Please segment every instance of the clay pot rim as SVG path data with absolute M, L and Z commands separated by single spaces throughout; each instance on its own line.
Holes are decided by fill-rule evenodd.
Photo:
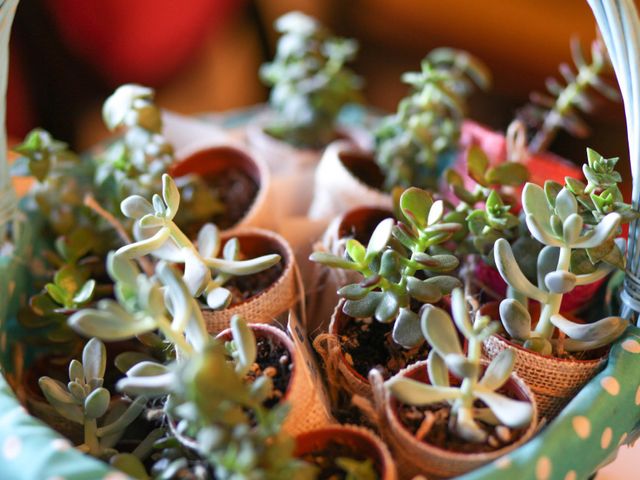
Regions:
M 530 440 L 534 435 L 537 429 L 538 407 L 533 393 L 526 383 L 513 371 L 505 385 L 514 384 L 515 389 L 522 395 L 520 399 L 527 399 L 531 404 L 533 409 L 531 422 L 523 434 L 518 440 L 499 449 L 490 452 L 472 453 L 455 452 L 441 448 L 417 439 L 409 432 L 398 418 L 397 411 L 398 400 L 389 393 L 385 393 L 385 408 L 387 419 L 394 426 L 393 430 L 401 435 L 405 441 L 413 443 L 418 449 L 426 451 L 431 454 L 446 458 L 453 462 L 460 460 L 468 461 L 489 462 L 519 447 Z M 405 376 L 417 369 L 422 368 L 427 369 L 427 359 L 408 366 L 396 375 Z M 483 366 L 488 366 L 489 362 L 481 359 Z
M 250 205 L 239 220 L 232 226 L 224 231 L 241 227 L 243 223 L 253 216 L 257 210 L 266 200 L 271 179 L 267 165 L 257 156 L 252 154 L 249 150 L 238 144 L 233 142 L 224 143 L 219 140 L 207 140 L 194 142 L 176 152 L 175 158 L 175 162 L 169 167 L 168 172 L 172 177 L 177 178 L 192 173 L 203 174 L 198 172 L 191 168 L 186 172 L 179 176 L 175 176 L 175 171 L 188 163 L 193 156 L 221 152 L 227 154 L 231 152 L 244 160 L 241 162 L 235 162 L 235 165 L 246 173 L 257 183 L 258 189 Z
M 311 443 L 314 437 L 321 435 L 326 436 L 326 440 L 318 443 L 324 444 L 333 438 L 339 438 L 346 435 L 352 438 L 359 438 L 369 445 L 370 449 L 362 449 L 362 453 L 375 462 L 377 473 L 381 476 L 381 480 L 391 480 L 396 478 L 395 471 L 395 464 L 386 444 L 373 432 L 366 428 L 357 425 L 347 424 L 338 424 L 315 429 L 304 432 L 296 436 L 296 444 L 294 455 L 298 458 L 305 453 L 310 453 L 315 450 L 303 448 L 300 444 L 305 441 Z M 371 453 L 375 451 L 375 458 Z
M 235 304 L 234 304 L 223 310 L 227 314 L 233 314 L 234 311 L 250 302 L 254 301 L 258 298 L 271 292 L 284 280 L 294 266 L 294 254 L 288 242 L 280 235 L 269 230 L 253 227 L 240 227 L 234 229 L 223 231 L 221 237 L 225 241 L 235 237 L 242 243 L 241 237 L 260 237 L 267 238 L 277 244 L 281 248 L 277 253 L 282 256 L 281 261 L 284 263 L 282 271 L 276 280 L 263 290 L 256 294 Z M 212 310 L 205 304 L 201 304 L 201 310 L 209 312 L 216 312 L 216 310 Z
M 268 324 L 260 323 L 247 323 L 256 336 L 256 338 L 265 337 L 269 337 L 276 338 L 279 343 L 283 345 L 289 354 L 293 367 L 290 372 L 289 381 L 283 397 L 279 403 L 288 399 L 295 378 L 298 371 L 297 364 L 298 358 L 294 343 L 284 330 Z M 232 339 L 232 335 L 231 328 L 227 328 L 216 335 L 217 339 L 228 341 Z
M 546 355 L 527 349 L 503 335 L 498 333 L 492 335 L 512 348 L 524 354 L 538 357 L 544 359 L 549 362 L 555 362 L 567 364 L 578 364 L 585 365 L 598 364 L 608 357 L 610 349 L 609 345 L 601 356 L 591 359 L 559 358 L 552 355 Z M 479 311 L 482 313 L 483 309 L 496 308 L 499 306 L 499 302 L 493 301 L 482 305 Z M 567 312 L 563 312 L 563 315 L 574 319 L 581 320 L 574 315 Z M 494 318 L 490 315 L 494 321 L 499 321 Z
M 360 205 L 352 208 L 343 213 L 339 218 L 339 221 L 337 225 L 336 232 L 338 239 L 346 238 L 344 231 L 347 227 L 347 225 L 354 225 L 355 223 L 351 217 L 358 216 L 360 220 L 364 219 L 368 219 L 370 215 L 381 215 L 379 216 L 387 215 L 387 218 L 395 218 L 392 209 L 377 205 Z
M 363 149 L 353 141 L 346 139 L 338 139 L 330 143 L 327 147 L 326 152 L 335 155 L 338 162 L 344 170 L 348 173 L 349 177 L 357 183 L 361 187 L 374 192 L 380 196 L 389 197 L 391 193 L 368 184 L 352 172 L 352 171 L 343 160 L 343 155 L 348 154 L 358 156 L 358 162 L 370 162 L 375 165 L 374 152 L 370 150 Z M 368 157 L 366 161 L 364 157 Z

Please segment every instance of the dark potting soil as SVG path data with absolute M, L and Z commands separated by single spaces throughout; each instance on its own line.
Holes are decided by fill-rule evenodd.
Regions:
M 371 368 L 378 368 L 385 379 L 390 377 L 408 365 L 416 361 L 426 359 L 429 349 L 428 344 L 425 342 L 418 347 L 408 350 L 396 344 L 392 338 L 392 332 L 393 324 L 386 324 L 370 319 L 352 319 L 341 329 L 340 338 L 340 343 L 347 362 L 361 375 L 366 378 Z
M 357 178 L 362 182 L 372 188 L 382 191 L 384 188 L 385 177 L 371 155 L 354 151 L 352 152 L 341 152 L 340 158 L 344 166 Z
M 324 449 L 304 454 L 301 459 L 318 467 L 319 471 L 316 480 L 346 480 L 347 474 L 335 461 L 340 458 L 346 458 L 356 460 L 360 462 L 366 461 L 368 457 L 349 444 L 343 443 L 336 439 L 327 444 Z M 376 471 L 376 478 L 380 479 L 380 474 Z
M 280 402 L 285 395 L 290 382 L 293 365 L 291 356 L 285 346 L 270 338 L 266 337 L 262 337 L 256 339 L 257 353 L 256 361 L 253 365 L 249 373 L 249 378 L 254 379 L 264 374 L 270 377 L 273 383 L 273 395 L 264 402 L 265 407 L 270 408 Z
M 476 422 L 488 435 L 488 439 L 483 443 L 475 443 L 464 440 L 449 429 L 449 422 L 453 420 L 451 416 L 451 406 L 445 402 L 436 404 L 418 407 L 399 403 L 397 413 L 403 426 L 415 436 L 419 430 L 428 411 L 436 417 L 431 427 L 421 440 L 426 443 L 444 450 L 462 453 L 482 453 L 495 451 L 515 442 L 525 434 L 527 428 L 512 429 L 502 426 L 496 427 L 480 421 Z M 479 408 L 484 407 L 484 403 L 478 401 L 475 405 Z
M 217 196 L 225 207 L 224 211 L 211 220 L 221 229 L 227 229 L 238 223 L 250 208 L 256 197 L 259 187 L 255 180 L 246 172 L 237 168 L 229 168 L 217 173 L 215 176 L 205 178 L 207 183 L 211 189 L 217 192 Z
M 252 297 L 257 295 L 265 290 L 275 283 L 280 277 L 284 269 L 284 262 L 282 259 L 280 262 L 265 270 L 256 274 L 236 277 L 225 283 L 224 287 L 231 291 L 232 295 L 232 306 L 247 300 Z

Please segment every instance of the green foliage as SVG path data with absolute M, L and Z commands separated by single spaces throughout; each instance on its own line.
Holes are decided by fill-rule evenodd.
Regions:
M 114 448 L 128 427 L 144 410 L 146 400 L 142 396 L 126 405 L 113 406 L 110 392 L 103 386 L 106 363 L 106 350 L 104 344 L 93 337 L 85 346 L 82 355 L 82 362 L 73 359 L 69 365 L 69 382 L 66 386 L 61 382 L 48 377 L 40 377 L 39 384 L 45 397 L 58 413 L 68 420 L 84 426 L 84 442 L 77 448 L 97 458 L 107 459 L 119 453 Z M 139 458 L 137 463 L 141 466 Z
M 397 186 L 407 188 L 413 186 L 422 188 L 435 187 L 439 176 L 438 164 L 441 156 L 454 152 L 459 140 L 461 124 L 466 112 L 465 100 L 476 85 L 486 90 L 490 82 L 489 72 L 481 62 L 466 52 L 445 48 L 433 50 L 421 63 L 421 72 L 404 73 L 403 80 L 413 87 L 410 95 L 402 99 L 395 114 L 385 117 L 375 133 L 376 141 L 376 161 L 385 175 L 385 188 L 389 190 Z
M 122 201 L 121 210 L 126 217 L 135 220 L 134 233 L 137 241 L 116 251 L 115 256 L 125 259 L 134 259 L 149 255 L 175 263 L 185 264 L 183 279 L 192 296 L 204 298 L 210 309 L 225 309 L 231 302 L 231 292 L 222 286 L 233 277 L 256 274 L 278 263 L 282 258 L 276 254 L 270 254 L 252 259 L 242 259 L 238 239 L 230 239 L 222 250 L 217 227 L 213 224 L 204 224 L 198 235 L 197 248 L 173 221 L 180 205 L 180 194 L 173 179 L 165 173 L 162 178 L 162 196 L 154 194 L 151 203 L 141 196 L 133 195 Z M 222 258 L 217 257 L 222 253 Z
M 334 36 L 314 19 L 299 12 L 289 12 L 275 22 L 275 29 L 282 34 L 278 42 L 274 60 L 260 67 L 260 76 L 263 82 L 272 88 L 269 103 L 277 115 L 265 130 L 271 135 L 297 146 L 317 148 L 325 145 L 335 138 L 336 118 L 345 104 L 360 101 L 361 79 L 345 66 L 354 59 L 358 47 L 355 41 Z
M 497 331 L 498 324 L 486 316 L 477 315 L 472 323 L 469 314 L 469 309 L 461 289 L 456 288 L 451 295 L 453 319 L 442 309 L 429 305 L 423 309 L 421 319 L 422 332 L 432 348 L 428 361 L 430 385 L 399 375 L 387 381 L 385 385 L 394 396 L 404 403 L 419 406 L 447 402 L 451 405 L 451 419 L 449 426 L 453 433 L 470 442 L 485 442 L 488 434 L 477 423 L 477 419 L 490 420 L 496 425 L 503 424 L 511 428 L 521 428 L 529 424 L 534 410 L 529 402 L 512 399 L 497 392 L 509 380 L 515 361 L 515 354 L 508 348 L 496 356 L 482 373 L 481 354 L 482 342 Z M 465 356 L 458 334 L 458 330 L 466 338 L 468 346 Z M 449 377 L 450 373 L 461 380 L 460 386 L 451 385 Z M 483 401 L 487 408 L 477 408 L 474 403 L 478 400 Z
M 342 311 L 348 315 L 359 318 L 372 317 L 381 322 L 394 322 L 393 337 L 395 342 L 405 347 L 416 346 L 424 341 L 419 330 L 419 317 L 411 308 L 412 299 L 420 303 L 436 303 L 462 283 L 453 276 L 439 274 L 454 271 L 460 262 L 454 255 L 430 252 L 433 248 L 449 240 L 461 226 L 443 221 L 444 207 L 442 201 L 434 201 L 426 191 L 411 187 L 400 196 L 400 210 L 404 219 L 396 223 L 391 219 L 383 220 L 375 229 L 366 247 L 353 238 L 346 243 L 347 259 L 320 252 L 313 253 L 309 259 L 331 267 L 358 271 L 364 279 L 360 282 L 342 287 L 337 293 L 346 300 Z
M 346 474 L 345 480 L 378 480 L 378 475 L 375 469 L 374 463 L 371 459 L 367 459 L 361 461 L 346 457 L 338 457 L 335 462 L 337 466 L 343 470 Z
M 512 338 L 527 347 L 544 354 L 595 349 L 610 343 L 621 335 L 628 325 L 627 321 L 619 317 L 608 317 L 591 324 L 578 324 L 563 317 L 559 312 L 563 295 L 578 286 L 594 282 L 608 275 L 614 267 L 606 262 L 600 262 L 587 273 L 577 273 L 571 269 L 576 263 L 572 254 L 576 250 L 598 249 L 610 244 L 620 258 L 624 249 L 624 241 L 616 243 L 613 238 L 618 230 L 622 217 L 616 212 L 608 213 L 592 224 L 587 224 L 579 211 L 579 202 L 574 193 L 566 187 L 559 190 L 552 185 L 545 185 L 545 189 L 533 184 L 527 184 L 522 195 L 522 201 L 528 227 L 533 237 L 546 246 L 540 251 L 537 264 L 538 282 L 537 286 L 531 283 L 520 270 L 507 240 L 501 239 L 495 243 L 494 254 L 499 271 L 509 286 L 523 296 L 539 301 L 542 305 L 541 315 L 535 330 L 531 328 L 531 318 L 525 306 L 513 299 L 504 300 L 500 307 L 501 320 Z M 559 328 L 568 338 L 553 339 L 554 328 Z
M 95 183 L 107 203 L 107 209 L 112 212 L 116 212 L 121 201 L 131 195 L 150 196 L 161 188 L 162 175 L 166 173 L 169 167 L 175 160 L 173 147 L 163 135 L 161 110 L 154 102 L 154 91 L 150 88 L 134 84 L 126 84 L 118 88 L 104 103 L 102 112 L 105 125 L 112 131 L 121 131 L 122 135 L 110 145 L 104 154 L 95 158 L 96 166 Z M 212 194 L 205 183 L 196 174 L 182 178 L 181 187 L 187 193 L 188 205 L 180 219 L 181 224 L 202 221 L 220 212 L 223 206 Z
M 559 69 L 564 81 L 565 85 L 553 78 L 546 79 L 547 94 L 535 93 L 531 95 L 531 102 L 518 115 L 529 125 L 538 129 L 529 146 L 529 150 L 533 152 L 540 152 L 546 150 L 559 129 L 563 129 L 576 136 L 583 137 L 587 135 L 589 131 L 587 125 L 579 117 L 580 112 L 591 113 L 595 110 L 596 104 L 594 97 L 594 92 L 598 92 L 605 97 L 613 101 L 619 100 L 620 96 L 617 90 L 611 86 L 604 80 L 603 75 L 610 67 L 610 62 L 604 46 L 600 40 L 595 40 L 591 46 L 591 62 L 586 62 L 580 44 L 576 38 L 571 41 L 571 50 L 575 71 L 567 64 L 561 64 Z

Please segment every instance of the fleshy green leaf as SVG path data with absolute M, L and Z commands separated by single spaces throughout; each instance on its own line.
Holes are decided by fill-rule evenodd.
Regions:
M 383 293 L 381 292 L 370 292 L 367 296 L 360 300 L 347 300 L 343 306 L 343 312 L 348 315 L 355 318 L 365 318 L 372 317 L 374 314 L 378 305 L 382 299 Z
M 438 354 L 436 350 L 431 350 L 429 353 L 427 366 L 429 378 L 433 386 L 448 387 L 450 386 L 448 369 L 442 357 Z
M 493 391 L 481 385 L 477 385 L 474 394 L 486 404 L 503 424 L 511 428 L 523 428 L 531 422 L 533 411 L 532 405 L 526 401 L 514 400 Z
M 391 217 L 380 222 L 372 233 L 367 246 L 365 255 L 366 261 L 371 261 L 374 257 L 385 249 L 389 242 L 394 224 L 394 221 Z
M 463 354 L 457 333 L 449 316 L 444 310 L 430 305 L 426 305 L 423 310 L 421 318 L 421 327 L 423 334 L 430 344 L 438 353 L 443 358 L 450 354 Z
M 427 225 L 427 218 L 433 203 L 432 197 L 425 191 L 415 187 L 411 187 L 404 191 L 400 198 L 400 208 L 405 217 L 413 224 L 420 228 L 425 228 Z
M 529 338 L 531 334 L 531 316 L 527 309 L 518 301 L 514 299 L 505 299 L 500 304 L 500 317 L 503 325 L 508 334 L 513 338 L 519 340 L 525 340 Z
M 437 386 L 430 385 L 407 378 L 401 377 L 394 377 L 386 382 L 385 385 L 394 397 L 398 398 L 402 402 L 410 405 L 421 406 L 447 401 L 454 400 L 462 396 L 461 391 L 457 388 Z
M 104 344 L 96 338 L 91 338 L 84 347 L 82 355 L 82 362 L 84 373 L 84 378 L 87 383 L 94 379 L 103 379 L 106 368 L 106 349 Z
M 394 342 L 405 348 L 412 348 L 423 343 L 424 341 L 420 325 L 420 320 L 417 314 L 407 308 L 401 308 L 399 313 L 394 323 L 392 335 Z
M 516 358 L 512 349 L 505 349 L 498 354 L 491 362 L 487 368 L 480 382 L 480 384 L 489 389 L 495 391 L 502 387 L 509 378 L 513 370 Z
M 236 371 L 240 376 L 244 376 L 249 370 L 255 361 L 257 353 L 256 340 L 254 333 L 244 319 L 238 315 L 234 315 L 231 319 L 231 329 L 234 343 L 236 347 L 237 356 L 236 367 Z
M 486 179 L 489 184 L 496 184 L 515 187 L 519 186 L 527 181 L 529 177 L 529 172 L 526 166 L 520 163 L 514 162 L 504 162 L 490 168 L 486 172 Z
M 102 417 L 107 411 L 111 397 L 109 391 L 104 388 L 100 387 L 90 393 L 85 400 L 84 405 L 85 415 L 91 419 L 96 419 Z

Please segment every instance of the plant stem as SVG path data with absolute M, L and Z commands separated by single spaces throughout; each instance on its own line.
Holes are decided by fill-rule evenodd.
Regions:
M 89 450 L 88 453 L 92 456 L 96 457 L 100 454 L 100 449 L 99 440 L 97 436 L 97 423 L 95 419 L 87 419 L 85 416 L 84 425 L 84 442 L 87 446 Z
M 156 320 L 158 327 L 166 338 L 170 340 L 175 346 L 180 351 L 187 356 L 192 356 L 194 352 L 193 348 L 186 340 L 182 334 L 174 331 L 171 327 L 170 322 L 165 318 L 157 318 Z
M 550 320 L 552 316 L 559 313 L 563 297 L 563 294 L 557 293 L 549 293 L 549 297 L 547 303 L 543 306 L 538 323 L 536 327 L 535 331 L 539 333 L 543 338 L 550 339 L 554 331 L 554 327 Z M 562 271 L 567 272 L 569 271 L 571 256 L 571 247 L 560 247 L 560 253 L 557 266 L 556 271 Z

